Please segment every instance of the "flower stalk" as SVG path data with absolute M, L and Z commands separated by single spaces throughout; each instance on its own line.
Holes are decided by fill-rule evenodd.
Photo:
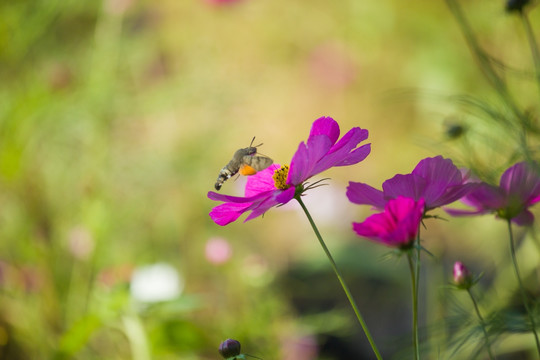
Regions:
M 540 53 L 534 33 L 528 15 L 526 11 L 520 11 L 520 15 L 526 34 L 529 44 L 532 58 L 535 69 L 535 76 L 537 84 L 540 89 Z
M 302 208 L 316 236 L 328 259 L 335 274 L 339 281 L 360 324 L 369 342 L 374 353 L 378 360 L 382 359 L 379 351 L 364 320 L 356 303 L 334 260 L 319 231 L 307 208 L 299 195 L 296 195 L 295 198 Z
M 510 248 L 511 256 L 514 269 L 518 282 L 519 287 L 522 298 L 523 304 L 527 312 L 527 313 L 535 339 L 537 350 L 540 357 L 540 343 L 537 331 L 534 317 L 529 306 L 527 296 L 521 277 L 517 261 L 511 223 L 511 220 L 507 220 L 509 236 Z
M 417 360 L 419 359 L 419 349 L 418 326 L 418 283 L 419 261 L 419 257 L 415 260 L 411 249 L 407 254 L 408 261 L 411 277 L 412 308 L 413 318 L 413 339 L 414 359 Z
M 476 300 L 473 295 L 470 287 L 467 287 L 466 289 L 473 303 L 475 311 L 477 315 L 480 322 L 480 324 L 484 334 L 486 344 L 486 348 L 490 359 L 492 360 L 495 359 L 495 358 L 492 352 L 486 327 L 485 322 L 479 310 Z

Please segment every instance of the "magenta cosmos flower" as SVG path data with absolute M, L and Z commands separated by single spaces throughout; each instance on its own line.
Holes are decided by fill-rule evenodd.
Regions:
M 307 142 L 301 142 L 289 165 L 291 166 L 274 164 L 268 168 L 248 178 L 244 197 L 238 197 L 209 192 L 208 197 L 212 200 L 225 202 L 211 210 L 210 217 L 219 225 L 226 225 L 234 221 L 244 213 L 251 211 L 245 221 L 258 217 L 274 206 L 285 204 L 308 189 L 305 185 L 306 180 L 332 167 L 353 165 L 365 159 L 370 152 L 370 143 L 358 147 L 358 144 L 368 138 L 368 131 L 357 127 L 350 130 L 339 140 L 340 131 L 338 123 L 330 117 L 322 117 L 313 122 Z
M 462 199 L 464 203 L 475 208 L 474 210 L 444 209 L 450 214 L 456 216 L 469 215 L 474 215 L 490 213 L 495 213 L 500 218 L 510 220 L 519 225 L 531 225 L 534 220 L 534 215 L 527 209 L 540 200 L 540 177 L 537 171 L 525 162 L 520 162 L 507 169 L 502 175 L 500 181 L 500 186 L 496 186 L 485 183 L 478 184 L 477 188 L 468 194 Z
M 451 203 L 461 198 L 478 185 L 470 183 L 465 183 L 466 179 L 453 163 L 450 159 L 446 159 L 441 156 L 431 158 L 427 158 L 420 161 L 411 174 L 403 175 L 399 174 L 390 179 L 385 181 L 382 186 L 382 191 L 374 188 L 364 183 L 350 182 L 347 191 L 347 196 L 351 202 L 358 204 L 364 204 L 371 205 L 380 209 L 384 208 L 388 200 L 403 196 L 417 200 L 424 199 L 426 211 Z
M 413 199 L 400 196 L 395 199 L 389 200 L 385 205 L 384 212 L 375 214 L 370 216 L 362 223 L 353 223 L 353 230 L 359 235 L 391 247 L 396 247 L 404 249 L 411 247 L 418 233 L 419 226 L 424 213 L 425 200 L 421 199 L 417 201 Z

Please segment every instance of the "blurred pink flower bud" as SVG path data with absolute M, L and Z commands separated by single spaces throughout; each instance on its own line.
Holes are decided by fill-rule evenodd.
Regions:
M 469 289 L 473 284 L 472 275 L 467 267 L 461 262 L 457 261 L 454 265 L 453 272 L 454 283 L 460 288 L 465 289 Z

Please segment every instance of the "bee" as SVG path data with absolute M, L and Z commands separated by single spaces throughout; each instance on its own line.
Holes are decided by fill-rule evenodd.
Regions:
M 255 137 L 254 137 L 251 142 L 249 147 L 240 149 L 235 152 L 232 159 L 220 171 L 215 184 L 215 188 L 218 192 L 220 190 L 224 182 L 233 176 L 238 173 L 245 176 L 253 175 L 260 171 L 265 169 L 272 165 L 273 160 L 265 156 L 256 156 L 258 147 L 262 145 L 262 143 L 252 147 Z

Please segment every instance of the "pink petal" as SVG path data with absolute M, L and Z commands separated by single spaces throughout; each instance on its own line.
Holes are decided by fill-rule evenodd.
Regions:
M 458 185 L 447 188 L 446 193 L 437 198 L 433 199 L 428 205 L 426 205 L 429 209 L 440 207 L 454 202 L 464 197 L 468 194 L 475 190 L 480 185 L 477 183 L 467 183 L 469 184 Z M 426 204 L 429 202 L 426 199 Z
M 368 135 L 368 131 L 360 128 L 353 128 L 348 132 L 332 147 L 328 153 L 314 168 L 310 176 L 311 176 L 324 171 L 332 167 L 342 163 L 357 163 L 352 161 L 354 157 L 362 154 L 363 153 L 356 154 L 351 158 L 351 151 L 355 150 L 358 144 L 366 139 Z M 359 159 L 363 161 L 363 158 Z M 368 153 L 369 155 L 370 147 Z M 367 149 L 364 149 L 365 152 Z
M 224 226 L 236 220 L 248 209 L 251 204 L 250 203 L 246 204 L 224 203 L 213 208 L 209 214 L 213 221 L 220 226 Z
M 326 135 L 330 140 L 332 144 L 336 144 L 335 143 L 339 137 L 340 131 L 338 123 L 330 117 L 322 117 L 316 120 L 315 120 L 312 126 L 309 136 L 308 140 L 313 136 L 322 135 Z
M 263 192 L 271 191 L 276 190 L 273 177 L 274 172 L 281 167 L 279 164 L 274 164 L 269 167 L 259 172 L 254 175 L 248 177 L 245 189 L 245 196 L 248 197 L 255 196 Z
M 300 184 L 303 179 L 305 174 L 307 174 L 310 166 L 309 161 L 309 156 L 308 152 L 307 147 L 302 141 L 299 145 L 297 150 L 293 156 L 289 169 L 287 180 L 287 184 Z
M 518 225 L 523 226 L 529 226 L 533 224 L 534 220 L 534 216 L 529 210 L 525 210 L 510 220 Z
M 258 199 L 263 198 L 267 195 L 268 191 L 266 192 L 255 194 L 253 196 L 249 197 L 240 197 L 221 194 L 211 191 L 209 191 L 207 195 L 208 198 L 215 201 L 219 201 L 235 203 L 251 203 L 258 200 Z
M 382 186 L 383 188 L 384 195 L 386 199 L 392 199 L 401 196 L 418 200 L 424 195 L 424 190 L 426 186 L 426 180 L 417 175 L 412 174 L 408 174 L 404 175 L 399 174 L 384 182 Z
M 354 150 L 348 154 L 346 158 L 343 159 L 343 160 L 333 166 L 346 166 L 353 165 L 364 160 L 370 153 L 371 151 L 371 144 L 366 144 Z
M 526 162 L 521 162 L 514 165 L 505 171 L 501 177 L 500 186 L 509 196 L 517 197 L 519 201 L 526 203 L 531 199 L 540 196 L 540 177 L 536 171 Z
M 449 186 L 462 184 L 462 175 L 460 171 L 453 163 L 450 159 L 445 159 L 441 156 L 437 156 L 432 158 L 426 158 L 420 161 L 412 172 L 414 174 L 424 178 L 428 183 L 437 182 L 441 188 L 445 188 Z
M 383 196 L 383 192 L 372 187 L 364 183 L 353 182 L 349 182 L 349 186 L 347 187 L 347 191 L 346 195 L 351 203 L 372 205 L 378 208 L 383 209 L 386 203 Z
M 287 203 L 294 198 L 295 192 L 296 191 L 295 187 L 291 187 L 287 189 L 279 192 L 275 198 L 276 201 L 281 204 L 285 204 Z

